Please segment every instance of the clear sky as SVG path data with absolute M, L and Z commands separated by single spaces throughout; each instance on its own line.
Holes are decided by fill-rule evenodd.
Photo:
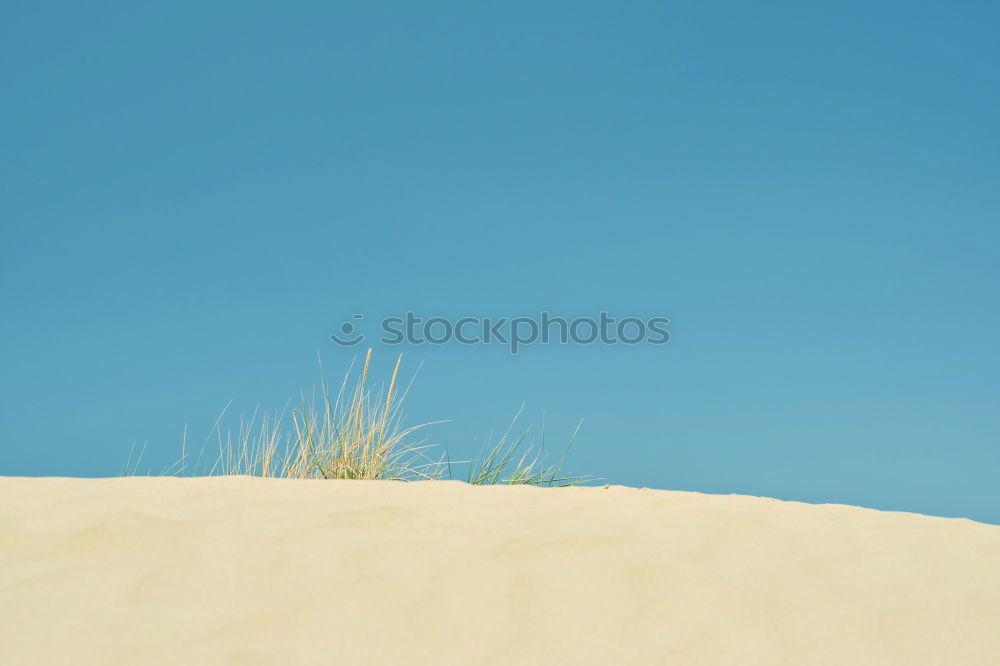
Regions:
M 0 268 L 2 279 L 0 475 L 92 475 L 117 474 L 132 441 L 149 441 L 146 458 L 154 466 L 176 459 L 185 422 L 199 438 L 230 399 L 237 410 L 280 406 L 317 379 L 316 353 L 336 376 L 360 350 L 338 348 L 327 337 L 355 312 L 370 321 L 407 311 L 444 316 L 616 315 L 669 316 L 672 340 L 665 346 L 533 345 L 514 357 L 502 346 L 375 346 L 376 372 L 383 376 L 400 350 L 407 371 L 424 362 L 409 402 L 410 420 L 452 419 L 427 434 L 458 452 L 511 417 L 521 404 L 559 440 L 586 418 L 570 467 L 622 484 L 855 504 L 1000 522 L 1000 358 L 996 350 L 1000 311 L 1000 5 L 993 2 L 371 2 L 241 2 L 4 3 L 0 32 Z

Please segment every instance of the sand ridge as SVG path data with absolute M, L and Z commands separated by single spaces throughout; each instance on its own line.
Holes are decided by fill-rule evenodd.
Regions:
M 754 498 L 628 488 L 473 487 L 457 482 L 308 481 L 246 478 L 139 478 L 112 479 L 0 478 L 0 664 L 320 664 L 325 663 L 823 665 L 1000 664 L 1000 527 L 965 520 Z

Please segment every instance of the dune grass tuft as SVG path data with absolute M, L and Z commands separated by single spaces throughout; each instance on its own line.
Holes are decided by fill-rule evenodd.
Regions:
M 545 449 L 545 431 L 544 414 L 541 422 L 538 448 L 530 438 L 532 426 L 528 426 L 518 435 L 513 435 L 523 410 L 523 405 L 496 443 L 487 444 L 485 455 L 479 459 L 475 456 L 470 463 L 466 481 L 475 485 L 510 485 L 565 486 L 577 485 L 591 479 L 585 476 L 564 475 L 561 469 L 582 425 L 582 419 L 576 426 L 559 461 L 554 464 L 548 464 Z
M 230 405 L 220 414 L 195 460 L 191 462 L 185 439 L 180 460 L 163 473 L 170 474 L 245 475 L 267 477 L 329 479 L 386 479 L 411 480 L 434 478 L 441 463 L 427 458 L 422 443 L 410 443 L 413 434 L 430 424 L 407 426 L 402 425 L 402 404 L 410 386 L 400 389 L 399 374 L 401 355 L 397 360 L 388 388 L 374 390 L 367 385 L 372 354 L 369 348 L 360 376 L 354 385 L 350 385 L 353 367 L 348 369 L 337 393 L 333 394 L 325 380 L 321 382 L 320 395 L 302 396 L 299 407 L 274 413 L 256 410 L 248 417 L 241 416 L 237 430 L 223 429 L 220 424 Z M 202 461 L 209 443 L 214 437 L 218 446 L 215 460 L 207 470 Z
M 523 410 L 523 405 L 501 437 L 487 448 L 482 458 L 452 463 L 447 454 L 435 459 L 430 454 L 437 448 L 413 439 L 418 432 L 432 423 L 404 426 L 402 406 L 414 379 L 402 387 L 399 376 L 402 357 L 398 357 L 387 387 L 370 388 L 369 377 L 372 349 L 368 350 L 358 379 L 352 385 L 353 365 L 348 369 L 335 395 L 323 379 L 318 395 L 302 396 L 298 408 L 276 412 L 256 410 L 247 417 L 241 416 L 236 430 L 221 425 L 232 403 L 223 409 L 195 457 L 188 449 L 186 428 L 179 461 L 162 472 L 166 475 L 240 475 L 308 479 L 414 480 L 452 478 L 453 465 L 469 465 L 466 481 L 473 485 L 524 484 L 547 486 L 575 485 L 590 478 L 563 474 L 561 467 L 581 425 L 574 432 L 558 464 L 549 464 L 546 459 L 544 417 L 541 425 L 539 447 L 530 439 L 531 425 L 516 437 L 512 435 Z M 121 474 L 136 475 L 143 452 L 135 459 L 134 447 Z M 217 451 L 211 463 L 203 462 L 213 438 Z

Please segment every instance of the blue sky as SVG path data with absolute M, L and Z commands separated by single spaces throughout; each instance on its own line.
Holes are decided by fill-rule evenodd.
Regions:
M 316 351 L 334 376 L 359 352 L 335 347 L 326 337 L 354 312 L 375 320 L 411 310 L 429 316 L 635 315 L 671 318 L 668 346 L 531 346 L 515 357 L 501 346 L 375 347 L 376 371 L 384 375 L 400 350 L 407 370 L 423 364 L 409 403 L 411 421 L 452 419 L 427 434 L 460 455 L 473 439 L 507 423 L 523 402 L 530 420 L 545 412 L 550 437 L 565 437 L 585 417 L 570 467 L 617 483 L 870 506 L 1000 522 L 1000 356 L 995 352 L 1000 281 L 1000 49 L 997 4 L 984 2 L 534 3 L 171 3 L 151 8 L 128 3 L 6 3 L 0 33 L 3 147 L 0 153 L 0 277 L 2 284 L 0 474 L 101 476 L 117 473 L 133 440 L 149 441 L 146 458 L 153 468 L 176 459 L 184 424 L 198 437 L 230 399 L 237 410 L 280 406 L 317 380 Z

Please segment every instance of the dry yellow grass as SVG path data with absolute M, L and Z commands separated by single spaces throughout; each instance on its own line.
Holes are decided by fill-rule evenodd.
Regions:
M 286 414 L 255 411 L 248 419 L 241 418 L 237 432 L 219 427 L 225 409 L 212 429 L 219 449 L 215 462 L 206 470 L 201 463 L 207 445 L 206 441 L 193 464 L 188 464 L 189 453 L 184 445 L 180 461 L 165 473 L 174 474 L 243 475 L 308 479 L 378 479 L 411 480 L 438 477 L 444 468 L 442 463 L 429 458 L 423 445 L 411 442 L 411 436 L 430 423 L 408 426 L 402 424 L 402 405 L 409 388 L 399 389 L 399 374 L 402 356 L 397 358 L 387 390 L 373 389 L 368 383 L 372 352 L 369 348 L 359 378 L 353 387 L 349 386 L 352 369 L 348 370 L 337 393 L 332 394 L 325 380 L 321 383 L 320 394 L 302 398 L 301 405 L 291 411 L 292 431 L 285 430 Z
M 368 349 L 358 381 L 351 387 L 352 363 L 335 395 L 323 379 L 319 395 L 303 396 L 299 407 L 281 412 L 255 411 L 247 418 L 241 416 L 236 430 L 220 426 L 231 404 L 225 407 L 193 462 L 187 447 L 186 431 L 180 459 L 161 474 L 166 475 L 248 476 L 307 479 L 418 480 L 452 478 L 453 466 L 468 466 L 467 482 L 474 485 L 514 485 L 567 486 L 589 481 L 592 477 L 565 473 L 561 470 L 581 424 L 577 425 L 558 463 L 548 463 L 544 416 L 542 420 L 537 448 L 530 425 L 519 434 L 514 432 L 522 411 L 518 412 L 502 435 L 471 460 L 452 461 L 446 449 L 439 458 L 429 455 L 435 446 L 412 440 L 415 433 L 437 421 L 407 427 L 403 422 L 402 405 L 412 384 L 412 379 L 401 389 L 400 372 L 402 357 L 398 355 L 387 387 L 371 388 L 369 383 L 372 349 Z M 131 453 L 121 475 L 137 476 L 142 454 L 137 459 Z M 211 438 L 215 437 L 218 453 L 210 466 L 201 464 Z

